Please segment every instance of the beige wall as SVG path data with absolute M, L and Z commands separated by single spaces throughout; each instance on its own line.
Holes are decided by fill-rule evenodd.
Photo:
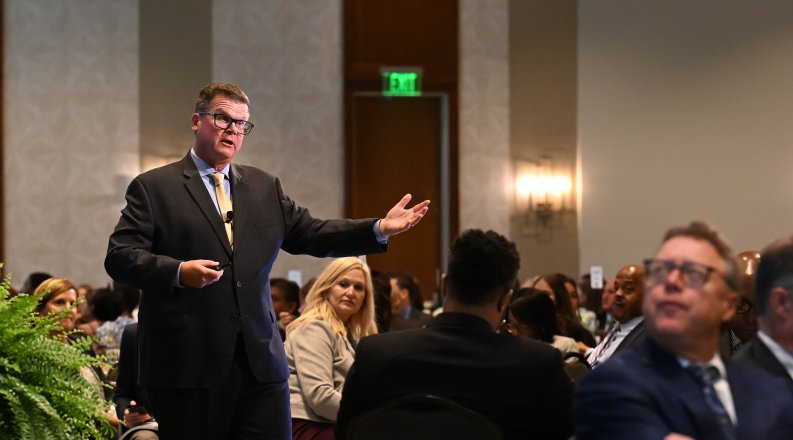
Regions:
M 718 0 L 637 2 L 633 0 L 579 1 L 579 132 L 583 193 L 580 232 L 580 266 L 604 265 L 606 276 L 612 277 L 621 265 L 652 255 L 666 227 L 696 219 L 708 220 L 718 226 L 738 251 L 760 248 L 777 236 L 790 233 L 793 214 L 793 131 L 790 124 L 793 105 L 793 3 L 786 1 L 728 1 Z
M 119 1 L 87 0 L 78 2 L 6 0 L 4 4 L 4 141 L 5 206 L 2 213 L 5 217 L 6 269 L 13 272 L 13 285 L 20 286 L 30 271 L 43 270 L 81 282 L 104 283 L 107 279 L 102 265 L 109 235 L 121 209 L 124 189 L 129 177 L 139 172 L 138 107 L 138 1 L 128 0 Z
M 509 5 L 509 68 L 510 94 L 509 109 L 511 157 L 536 161 L 542 155 L 552 156 L 555 165 L 573 174 L 576 161 L 576 0 L 510 0 Z M 578 278 L 578 238 L 575 212 L 566 213 L 551 223 L 552 227 L 538 227 L 536 223 L 528 223 L 524 212 L 513 212 L 511 219 L 511 238 L 515 241 L 521 256 L 520 279 L 525 280 L 532 276 L 555 272 L 560 272 Z
M 610 277 L 621 264 L 650 256 L 666 226 L 702 217 L 720 226 L 738 250 L 756 249 L 790 229 L 792 181 L 787 165 L 793 158 L 789 117 L 793 112 L 793 29 L 793 5 L 786 1 L 726 2 L 716 0 L 649 2 L 606 0 L 578 2 L 578 56 L 571 41 L 576 32 L 570 1 L 461 0 L 460 141 L 460 227 L 491 228 L 513 237 L 523 256 L 522 276 L 551 271 L 585 272 L 590 265 L 602 264 Z M 102 264 L 107 238 L 118 217 L 126 182 L 141 169 L 138 0 L 76 2 L 7 0 L 5 4 L 4 162 L 6 262 L 18 286 L 32 270 L 46 270 L 82 282 L 107 283 Z M 237 82 L 250 94 L 256 127 L 239 158 L 281 176 L 289 193 L 319 217 L 342 214 L 341 1 L 212 1 L 212 30 L 183 28 L 179 32 L 212 32 L 211 79 Z M 524 235 L 510 212 L 510 156 L 533 155 L 545 148 L 560 148 L 571 156 L 576 123 L 570 113 L 576 102 L 581 185 L 578 238 L 574 226 L 554 231 L 553 242 L 541 242 Z M 275 268 L 277 276 L 298 268 L 308 277 L 325 263 L 312 258 L 284 256 Z M 572 71 L 578 70 L 577 94 Z
M 459 165 L 460 231 L 470 228 L 490 229 L 509 236 L 510 184 L 511 175 L 509 141 L 509 20 L 508 0 L 460 0 L 459 142 Z

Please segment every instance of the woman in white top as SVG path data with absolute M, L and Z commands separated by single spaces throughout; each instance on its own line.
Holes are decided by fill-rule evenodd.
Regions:
M 561 335 L 557 324 L 555 308 L 553 302 L 545 292 L 534 288 L 521 288 L 514 296 L 509 306 L 508 318 L 506 327 L 511 334 L 540 340 L 550 344 L 565 354 L 571 352 L 579 353 L 579 346 L 574 339 Z
M 354 348 L 360 338 L 377 332 L 375 322 L 372 280 L 368 266 L 356 257 L 336 259 L 321 273 L 307 295 L 305 307 L 301 316 L 288 325 L 285 347 L 290 374 L 289 381 L 293 439 L 333 439 L 333 425 L 336 419 L 345 378 L 354 360 Z

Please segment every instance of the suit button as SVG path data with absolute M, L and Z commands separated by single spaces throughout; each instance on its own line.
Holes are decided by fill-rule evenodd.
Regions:
M 237 281 L 236 285 L 238 288 L 242 288 L 243 287 L 243 283 L 241 281 Z
M 239 314 L 235 313 L 234 313 L 229 316 L 229 318 L 230 322 L 235 323 L 239 322 L 240 317 Z

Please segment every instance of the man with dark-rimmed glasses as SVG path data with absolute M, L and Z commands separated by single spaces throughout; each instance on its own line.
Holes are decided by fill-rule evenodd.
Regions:
M 642 308 L 649 337 L 642 343 L 618 354 L 583 378 L 575 400 L 577 438 L 581 440 L 625 438 L 650 439 L 788 439 L 793 431 L 793 387 L 763 372 L 722 359 L 717 350 L 721 325 L 734 315 L 738 298 L 738 269 L 732 251 L 715 230 L 700 221 L 668 230 L 655 256 L 645 261 L 645 290 Z
M 271 300 L 269 276 L 279 250 L 322 257 L 351 256 L 385 251 L 388 237 L 405 231 L 420 221 L 427 210 L 428 200 L 407 208 L 411 195 L 407 195 L 381 219 L 345 220 L 318 220 L 286 195 L 278 178 L 256 168 L 231 162 L 252 130 L 247 95 L 232 83 L 212 83 L 201 89 L 190 122 L 196 140 L 182 160 L 144 173 L 130 182 L 122 215 L 110 239 L 104 267 L 113 279 L 143 289 L 139 315 L 139 381 L 147 390 L 152 413 L 159 423 L 159 436 L 164 439 L 288 439 L 292 438 L 287 363 Z

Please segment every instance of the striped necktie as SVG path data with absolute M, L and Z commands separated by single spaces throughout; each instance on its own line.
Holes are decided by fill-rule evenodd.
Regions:
M 685 368 L 695 379 L 702 388 L 703 393 L 708 406 L 714 414 L 725 439 L 732 440 L 736 438 L 734 427 L 728 414 L 717 394 L 714 387 L 714 383 L 720 379 L 721 375 L 720 371 L 714 365 L 692 364 Z
M 598 345 L 593 353 L 589 356 L 588 361 L 591 366 L 594 367 L 605 361 L 607 359 L 601 359 L 604 353 L 610 346 L 614 342 L 616 335 L 620 330 L 620 325 L 615 321 L 606 336 L 602 343 Z
M 211 174 L 214 182 L 215 191 L 221 215 L 226 231 L 227 237 L 233 249 L 233 231 L 232 227 L 233 223 L 233 218 L 230 218 L 228 214 L 232 211 L 232 205 L 226 192 L 224 186 L 225 175 L 221 173 L 218 172 Z

